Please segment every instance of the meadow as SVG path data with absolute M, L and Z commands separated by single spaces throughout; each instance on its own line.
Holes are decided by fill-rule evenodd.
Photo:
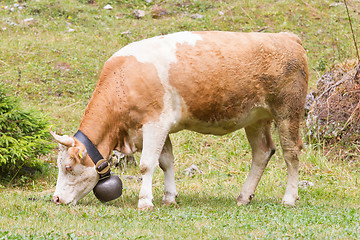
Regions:
M 138 167 L 129 165 L 122 169 L 113 169 L 122 179 L 124 185 L 123 194 L 119 199 L 105 204 L 98 201 L 92 192 L 75 206 L 55 205 L 52 201 L 52 194 L 55 188 L 57 173 L 56 163 L 57 151 L 55 147 L 52 154 L 42 157 L 45 163 L 44 169 L 31 177 L 23 176 L 9 183 L 0 183 L 0 239 L 360 239 L 360 168 L 359 156 L 344 159 L 339 155 L 328 154 L 321 142 L 308 144 L 304 135 L 305 148 L 301 154 L 300 179 L 312 182 L 314 186 L 300 189 L 300 197 L 296 207 L 287 207 L 280 204 L 286 185 L 286 169 L 274 126 L 273 135 L 278 149 L 269 163 L 257 189 L 256 196 L 248 206 L 237 207 L 236 200 L 250 168 L 251 160 L 251 150 L 243 130 L 220 137 L 205 135 L 184 131 L 171 135 L 174 148 L 178 207 L 161 206 L 163 187 L 163 175 L 160 169 L 156 171 L 153 183 L 155 210 L 143 212 L 136 210 L 140 185 L 138 179 L 141 175 Z M 220 0 L 216 1 L 162 0 L 145 1 L 140 0 L 107 1 L 97 0 L 38 0 L 20 1 L 6 0 L 0 2 L 0 81 L 15 96 L 21 99 L 22 106 L 46 113 L 58 133 L 71 135 L 76 132 L 84 110 L 90 98 L 104 63 L 113 53 L 131 42 L 158 35 L 181 31 L 216 30 L 249 32 L 253 31 L 272 32 L 289 31 L 297 34 L 302 40 L 308 56 L 310 75 L 310 89 L 315 89 L 317 79 L 337 63 L 356 58 L 356 53 L 345 7 L 342 1 L 305 0 L 253 1 Z M 348 0 L 356 38 L 360 39 L 360 1 Z M 202 173 L 189 177 L 182 172 L 193 164 L 197 165 Z M 144 10 L 146 16 L 139 18 L 133 14 L 134 10 Z M 112 10 L 103 9 L 106 4 L 112 5 Z M 141 155 L 135 154 L 135 158 L 138 163 Z M 340 151 L 346 155 L 346 147 Z

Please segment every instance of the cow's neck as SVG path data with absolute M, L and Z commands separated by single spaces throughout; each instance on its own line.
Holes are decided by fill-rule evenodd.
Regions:
M 83 119 L 83 120 L 80 125 L 79 130 L 81 130 L 90 140 L 93 143 L 104 158 L 107 159 L 110 155 L 113 149 L 115 148 L 117 139 L 115 138 L 116 134 L 114 134 L 115 129 L 111 128 L 111 126 L 106 126 L 106 124 L 101 122 L 102 121 L 101 119 L 97 119 L 98 121 L 91 119 Z
M 121 113 L 115 110 L 118 109 L 119 99 L 116 98 L 112 92 L 111 87 L 105 87 L 110 85 L 98 84 L 88 105 L 85 111 L 79 128 L 93 143 L 97 147 L 99 151 L 106 160 L 114 149 L 119 143 L 121 127 L 118 125 L 122 122 L 120 118 Z

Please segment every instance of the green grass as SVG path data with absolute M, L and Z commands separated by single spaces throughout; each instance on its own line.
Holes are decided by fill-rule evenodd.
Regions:
M 17 204 L 13 206 L 12 210 L 2 212 L 3 218 L 14 219 L 8 222 L 17 233 L 13 234 L 4 232 L 1 234 L 30 238 L 42 238 L 49 239 L 53 238 L 84 239 L 151 239 L 157 238 L 174 239 L 190 238 L 194 239 L 209 238 L 219 239 L 254 238 L 307 238 L 322 239 L 331 237 L 341 239 L 359 239 L 359 212 L 352 207 L 346 207 L 341 211 L 337 208 L 325 205 L 315 206 L 308 205 L 295 208 L 288 208 L 272 202 L 257 203 L 244 207 L 229 206 L 232 201 L 225 197 L 205 197 L 191 196 L 199 199 L 194 201 L 185 199 L 187 206 L 177 209 L 158 208 L 151 212 L 139 212 L 132 208 L 122 208 L 118 202 L 108 205 L 97 206 L 95 202 L 89 201 L 75 207 L 55 207 L 50 203 L 42 200 L 34 201 L 29 201 L 27 196 L 23 196 L 22 199 L 16 198 Z M 217 209 L 208 201 L 216 201 Z M 11 199 L 18 194 L 10 193 L 9 198 Z M 205 206 L 202 202 L 208 202 Z
M 157 171 L 154 182 L 155 203 L 156 207 L 152 212 L 138 212 L 136 208 L 140 184 L 133 180 L 124 180 L 124 196 L 112 202 L 102 205 L 91 193 L 75 206 L 57 206 L 51 202 L 51 191 L 39 189 L 35 184 L 34 189 L 4 189 L 1 194 L 1 202 L 7 202 L 5 208 L 0 209 L 0 229 L 5 237 L 59 239 L 136 239 L 140 238 L 149 239 L 197 239 L 201 238 L 212 239 L 261 238 L 265 239 L 288 238 L 323 239 L 327 238 L 342 239 L 358 239 L 360 232 L 360 213 L 358 197 L 359 173 L 350 173 L 360 166 L 350 166 L 345 163 L 320 162 L 304 153 L 303 164 L 308 161 L 307 166 L 302 166 L 301 179 L 311 180 L 316 186 L 300 190 L 300 200 L 296 207 L 287 207 L 280 204 L 285 184 L 285 167 L 278 155 L 270 163 L 258 188 L 257 195 L 249 206 L 236 207 L 236 198 L 248 170 L 249 159 L 242 161 L 230 160 L 228 164 L 210 159 L 200 167 L 204 174 L 190 178 L 181 174 L 185 166 L 179 166 L 179 158 L 177 162 L 178 173 L 176 175 L 179 194 L 178 200 L 179 208 L 161 206 L 162 180 L 161 171 Z M 205 155 L 212 150 L 211 146 L 202 150 Z M 219 149 L 219 155 L 225 154 L 226 147 Z M 134 174 L 135 168 L 130 168 L 124 172 Z M 198 147 L 190 139 L 190 147 Z
M 257 189 L 256 196 L 250 206 L 236 207 L 236 200 L 250 168 L 250 149 L 243 130 L 223 137 L 206 136 L 185 131 L 171 136 L 174 146 L 176 175 L 179 208 L 160 206 L 163 188 L 163 177 L 161 171 L 157 169 L 154 180 L 155 211 L 139 213 L 136 209 L 140 185 L 137 181 L 124 179 L 124 192 L 122 197 L 111 203 L 101 204 L 91 193 L 75 206 L 57 206 L 50 201 L 55 187 L 57 169 L 53 164 L 56 158 L 56 152 L 44 158 L 48 165 L 47 169 L 33 178 L 23 177 L 10 184 L 4 183 L 0 186 L 0 239 L 194 239 L 257 239 L 297 238 L 302 239 L 358 239 L 360 234 L 360 209 L 359 189 L 360 183 L 359 160 L 351 162 L 332 159 L 324 154 L 321 147 L 307 146 L 301 156 L 300 180 L 312 181 L 315 186 L 300 190 L 300 200 L 295 208 L 280 205 L 286 182 L 286 168 L 280 148 L 271 160 Z M 84 110 L 92 93 L 104 63 L 113 53 L 130 42 L 157 35 L 186 30 L 205 30 L 256 31 L 265 27 L 264 32 L 290 31 L 299 35 L 308 53 L 311 89 L 315 87 L 317 78 L 336 63 L 355 57 L 355 51 L 344 5 L 330 7 L 335 1 L 305 0 L 283 1 L 181 1 L 154 1 L 150 3 L 141 0 L 111 1 L 97 1 L 89 5 L 87 0 L 44 1 L 19 1 L 25 8 L 11 12 L 4 7 L 15 4 L 13 0 L 0 2 L 0 81 L 21 98 L 23 107 L 31 107 L 47 113 L 58 132 L 72 135 L 77 129 Z M 349 1 L 355 34 L 359 39 L 360 11 L 360 1 Z M 203 173 L 190 178 L 181 172 L 192 164 L 196 164 Z M 169 12 L 160 18 L 152 18 L 152 10 L 156 4 Z M 129 167 L 121 171 L 115 170 L 120 175 L 141 175 L 137 167 Z M 147 15 L 142 19 L 136 19 L 131 13 L 136 9 L 146 10 Z M 102 9 L 108 2 L 115 8 L 111 11 Z M 194 19 L 189 16 L 196 13 L 203 15 L 203 19 Z M 130 35 L 120 33 L 131 30 Z M 34 18 L 29 22 L 22 21 L 29 18 Z M 278 145 L 277 136 L 274 132 L 275 141 Z

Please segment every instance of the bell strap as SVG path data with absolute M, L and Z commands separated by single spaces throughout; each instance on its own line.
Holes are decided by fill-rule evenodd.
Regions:
M 78 140 L 85 145 L 87 152 L 90 157 L 94 163 L 96 165 L 99 161 L 103 159 L 103 157 L 96 147 L 91 141 L 82 131 L 78 130 L 75 134 L 74 137 Z

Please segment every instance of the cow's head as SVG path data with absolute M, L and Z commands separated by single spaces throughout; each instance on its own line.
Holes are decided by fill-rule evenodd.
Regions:
M 57 165 L 59 169 L 55 193 L 53 198 L 55 203 L 60 204 L 66 204 L 70 203 L 75 204 L 92 190 L 98 182 L 99 177 L 94 165 L 94 164 L 88 156 L 84 145 L 74 138 L 65 135 L 63 136 L 58 135 L 50 129 L 50 133 L 59 144 L 60 149 L 57 161 Z

